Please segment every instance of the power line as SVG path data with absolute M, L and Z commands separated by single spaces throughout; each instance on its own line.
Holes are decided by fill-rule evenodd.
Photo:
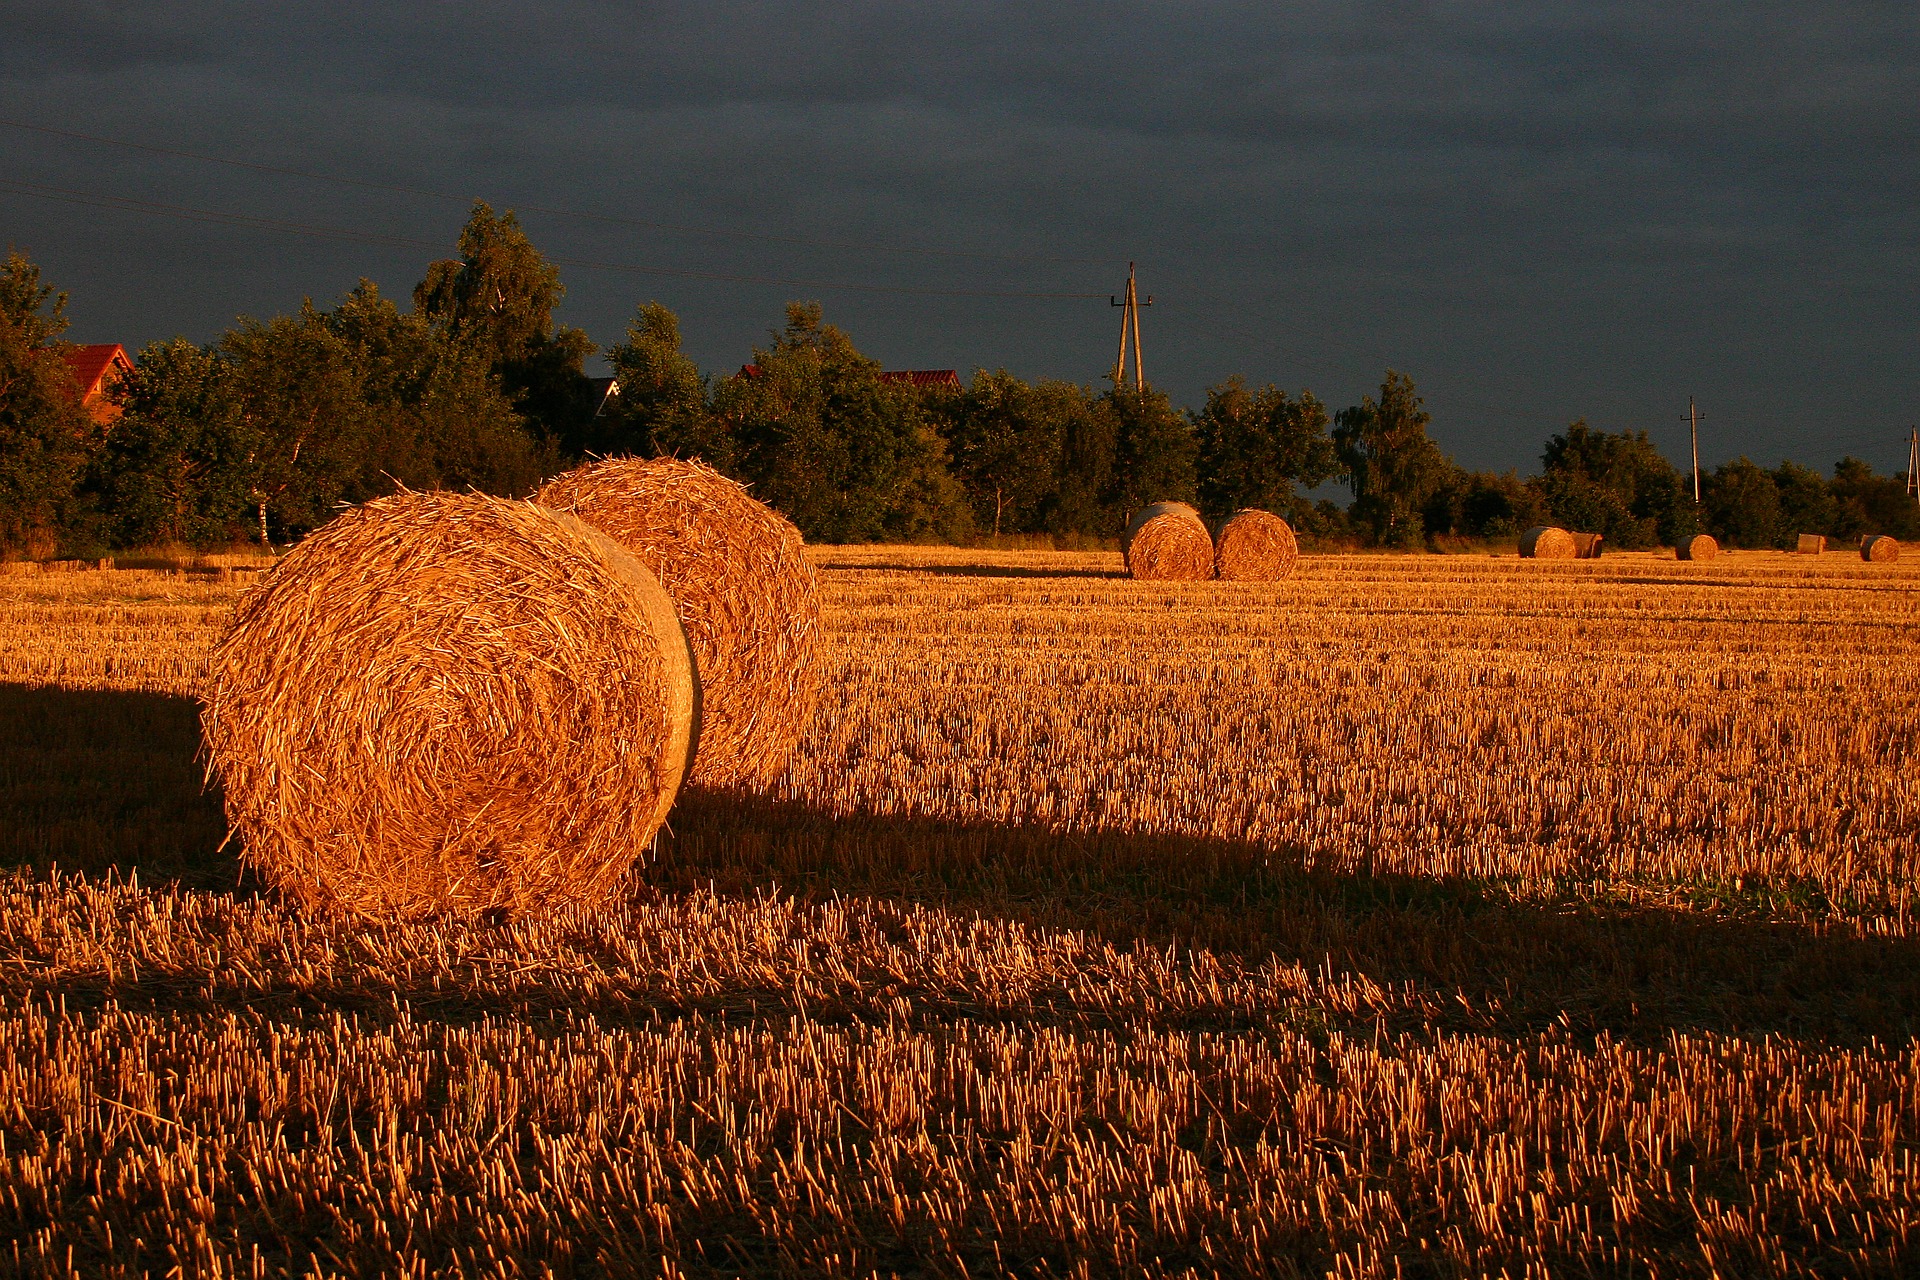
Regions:
M 0 192 L 54 202 L 332 240 L 441 251 L 447 246 L 431 240 L 171 204 L 0 178 Z M 808 290 L 917 296 L 1052 300 L 1097 299 L 1106 295 L 1090 292 L 947 289 L 850 283 L 660 267 L 543 254 L 547 261 L 560 266 L 682 279 L 766 285 Z
M 1099 265 L 1096 259 L 992 253 L 789 236 L 645 220 L 626 216 L 548 206 L 521 204 L 516 207 L 524 211 L 593 222 L 679 233 L 790 245 L 919 256 L 1009 262 Z M 0 126 L 34 133 L 259 172 L 392 193 L 468 203 L 472 196 L 399 184 L 391 184 L 132 141 L 10 119 L 0 118 Z

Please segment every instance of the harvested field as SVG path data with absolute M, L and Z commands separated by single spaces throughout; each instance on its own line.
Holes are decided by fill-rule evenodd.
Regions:
M 825 696 L 793 768 L 759 797 L 691 792 L 645 878 L 613 913 L 361 928 L 301 918 L 240 876 L 194 770 L 195 690 L 233 588 L 124 572 L 0 581 L 0 860 L 0 1096 L 9 1097 L 0 1218 L 24 1271 L 389 1270 L 884 1274 L 1897 1274 L 1914 1268 L 1920 1207 L 1920 945 L 1911 910 L 1920 785 L 1911 757 L 1920 568 L 1736 551 L 1700 565 L 1623 552 L 1595 561 L 1305 555 L 1283 583 L 1129 582 L 1117 555 L 880 548 L 819 548 Z

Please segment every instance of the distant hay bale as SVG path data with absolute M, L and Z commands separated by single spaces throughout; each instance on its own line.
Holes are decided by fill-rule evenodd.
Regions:
M 1604 542 L 1603 534 L 1574 531 L 1571 535 L 1575 548 L 1575 558 L 1588 559 L 1601 558 Z
M 311 909 L 357 915 L 515 913 L 599 900 L 649 845 L 671 806 L 698 739 L 699 691 L 691 654 L 669 598 L 650 572 L 610 539 L 574 518 L 533 505 L 473 495 L 404 493 L 350 510 L 294 548 L 237 606 L 233 624 L 213 652 L 204 719 L 210 773 L 222 782 L 230 830 L 243 841 L 243 857 L 272 884 Z
M 1689 561 L 1705 561 L 1713 559 L 1719 553 L 1719 546 L 1715 539 L 1705 534 L 1700 534 L 1680 539 L 1676 547 L 1677 559 Z
M 1151 505 L 1136 514 L 1123 535 L 1123 549 L 1130 577 L 1142 580 L 1209 580 L 1214 574 L 1214 539 L 1196 510 L 1186 503 L 1170 502 Z
M 1816 555 L 1823 554 L 1826 550 L 1827 538 L 1823 535 L 1802 533 L 1797 536 L 1797 553 L 1805 555 Z
M 1245 581 L 1277 581 L 1291 574 L 1298 556 L 1298 544 L 1294 532 L 1283 518 L 1263 510 L 1245 507 L 1220 522 L 1214 540 L 1215 573 L 1222 580 Z
M 543 505 L 569 511 L 622 544 L 659 578 L 674 602 L 698 663 L 703 698 L 701 740 L 690 781 L 710 787 L 766 785 L 781 774 L 812 717 L 818 698 L 819 606 L 815 578 L 797 528 L 738 484 L 697 461 L 621 458 L 590 463 L 549 481 L 535 498 Z
M 1881 535 L 1872 535 L 1863 539 L 1860 550 L 1862 560 L 1877 563 L 1890 563 L 1898 560 L 1901 545 L 1892 537 Z
M 1576 557 L 1577 547 L 1574 537 L 1566 530 L 1556 527 L 1536 527 L 1527 530 L 1522 536 L 1518 547 L 1521 557 L 1544 559 L 1567 559 Z

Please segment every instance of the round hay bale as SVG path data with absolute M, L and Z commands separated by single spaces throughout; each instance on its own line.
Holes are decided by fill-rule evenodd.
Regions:
M 690 779 L 701 786 L 765 786 L 781 774 L 814 713 L 819 689 L 817 653 L 819 608 L 815 578 L 797 528 L 738 484 L 696 460 L 619 458 L 594 462 L 550 480 L 535 497 L 542 505 L 569 511 L 622 544 L 658 577 L 673 600 L 698 664 L 703 699 L 701 741 Z
M 1676 546 L 1676 558 L 1685 561 L 1709 561 L 1718 554 L 1719 548 L 1717 541 L 1709 535 L 1700 534 L 1687 538 L 1682 538 Z
M 1557 527 L 1536 527 L 1528 530 L 1522 535 L 1519 546 L 1519 552 L 1522 557 L 1545 559 L 1574 559 L 1577 554 L 1577 545 L 1572 533 Z
M 222 782 L 230 830 L 243 841 L 243 857 L 273 885 L 311 909 L 365 916 L 518 912 L 599 900 L 648 846 L 667 814 L 696 746 L 699 718 L 698 675 L 670 599 L 649 571 L 610 539 L 575 519 L 528 503 L 449 493 L 404 493 L 350 510 L 302 542 L 238 602 L 233 624 L 214 650 L 204 718 L 210 773 Z
M 1248 508 L 1237 511 L 1219 524 L 1214 541 L 1215 572 L 1221 580 L 1248 581 L 1278 581 L 1291 573 L 1298 556 L 1298 545 L 1294 532 L 1284 519 L 1267 511 Z
M 1214 575 L 1214 545 L 1212 536 L 1197 511 L 1186 503 L 1171 502 L 1151 505 L 1134 516 L 1123 536 L 1123 549 L 1130 577 L 1143 580 L 1208 580 Z
M 1900 544 L 1892 537 L 1881 535 L 1872 535 L 1863 539 L 1860 551 L 1863 560 L 1876 563 L 1888 563 L 1897 561 L 1900 553 Z

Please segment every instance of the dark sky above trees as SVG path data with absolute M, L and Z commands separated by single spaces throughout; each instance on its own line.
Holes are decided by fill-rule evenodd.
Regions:
M 796 297 L 809 297 L 889 367 L 994 367 L 1091 383 L 1111 366 L 1117 321 L 1105 298 L 1140 261 L 1148 376 L 1186 405 L 1232 373 L 1352 404 L 1391 366 L 1417 378 L 1440 444 L 1467 466 L 1535 468 L 1541 439 L 1580 415 L 1601 429 L 1646 428 L 1672 458 L 1684 459 L 1686 396 L 1704 406 L 1703 461 L 1788 456 L 1825 467 L 1848 452 L 1897 469 L 1920 377 L 1920 9 L 1892 3 L 1294 5 L 541 3 L 124 5 L 14 0 L 0 21 L 0 118 L 455 194 L 447 201 L 280 176 L 0 128 L 0 241 L 21 246 L 71 299 L 75 340 L 211 339 L 235 319 L 335 303 L 365 274 L 402 299 L 430 259 L 448 254 L 473 196 L 518 209 L 536 244 L 556 258 L 899 288 L 1099 294 L 1070 300 L 919 296 L 646 275 L 566 265 L 562 320 L 611 345 L 641 299 L 660 298 L 679 312 L 689 354 L 707 368 L 737 365 Z M 20 183 L 321 225 L 437 246 L 330 241 L 47 201 Z M 743 234 L 709 235 L 542 215 L 536 204 Z

